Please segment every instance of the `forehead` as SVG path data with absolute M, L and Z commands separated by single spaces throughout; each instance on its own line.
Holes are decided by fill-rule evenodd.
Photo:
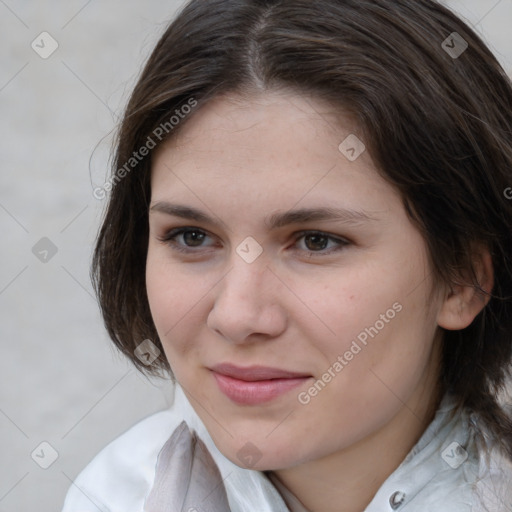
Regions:
M 201 153 L 206 151 L 217 156 L 229 157 L 235 164 L 237 155 L 243 157 L 252 150 L 267 157 L 272 154 L 277 157 L 280 152 L 293 150 L 296 154 L 301 147 L 300 156 L 303 158 L 307 156 L 316 157 L 320 155 L 327 157 L 338 156 L 337 151 L 326 151 L 327 147 L 337 150 L 338 144 L 351 133 L 358 131 L 353 120 L 348 114 L 340 115 L 339 110 L 327 102 L 302 94 L 286 91 L 274 91 L 241 96 L 234 93 L 217 97 L 211 100 L 194 112 L 177 131 L 177 135 L 171 138 L 157 149 L 157 156 L 163 151 L 167 150 L 167 157 L 172 152 L 173 161 L 189 158 L 190 156 L 201 157 Z M 241 161 L 239 167 L 245 167 L 248 163 Z M 292 161 L 294 155 L 290 154 L 288 159 Z
M 281 208 L 291 207 L 305 201 L 333 202 L 343 194 L 346 203 L 364 193 L 371 201 L 380 196 L 380 210 L 391 200 L 396 200 L 396 194 L 377 172 L 368 151 L 363 151 L 357 159 L 351 161 L 340 149 L 340 144 L 355 137 L 359 130 L 351 117 L 343 114 L 328 103 L 312 97 L 282 92 L 267 93 L 246 97 L 231 95 L 215 98 L 196 111 L 175 136 L 157 149 L 152 168 L 152 196 L 184 197 L 201 196 L 222 195 L 225 201 L 235 201 L 231 194 L 244 194 L 247 200 L 262 204 L 279 203 Z

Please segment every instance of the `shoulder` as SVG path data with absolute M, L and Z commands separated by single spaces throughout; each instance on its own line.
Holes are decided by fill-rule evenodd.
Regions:
M 142 510 L 145 498 L 153 483 L 156 463 L 159 452 L 171 433 L 179 424 L 180 418 L 169 409 L 154 414 L 140 421 L 101 450 L 81 472 L 68 490 L 62 512 L 125 512 L 138 512 Z

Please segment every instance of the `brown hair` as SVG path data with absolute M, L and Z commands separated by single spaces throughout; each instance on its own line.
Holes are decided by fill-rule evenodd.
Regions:
M 143 70 L 129 102 L 118 135 L 114 169 L 119 171 L 162 125 L 170 138 L 209 100 L 219 94 L 285 87 L 319 96 L 355 116 L 360 133 L 380 173 L 401 192 L 408 215 L 424 236 L 436 278 L 446 283 L 456 283 L 464 270 L 474 276 L 472 259 L 474 244 L 484 244 L 492 254 L 495 283 L 489 303 L 466 330 L 444 332 L 441 378 L 443 388 L 455 394 L 460 405 L 478 414 L 503 449 L 512 457 L 512 423 L 497 400 L 509 374 L 512 355 L 512 201 L 504 197 L 512 184 L 512 86 L 509 78 L 479 36 L 448 9 L 431 0 L 191 0 L 163 34 Z M 148 367 L 134 355 L 135 348 L 146 338 L 162 349 L 150 312 L 145 285 L 151 162 L 151 154 L 141 160 L 113 187 L 93 257 L 91 273 L 106 327 L 112 340 L 142 372 L 171 371 L 163 355 Z M 198 105 L 190 115 L 171 127 L 169 117 L 192 99 Z

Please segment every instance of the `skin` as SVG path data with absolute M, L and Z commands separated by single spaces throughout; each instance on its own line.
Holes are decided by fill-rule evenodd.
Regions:
M 453 330 L 468 325 L 484 305 L 467 287 L 449 288 L 434 283 L 424 239 L 406 215 L 399 193 L 378 174 L 368 150 L 351 163 L 337 147 L 350 134 L 359 132 L 348 116 L 334 116 L 332 108 L 319 100 L 290 92 L 268 92 L 242 97 L 233 95 L 216 98 L 196 112 L 174 137 L 154 153 L 151 183 L 150 228 L 146 276 L 148 297 L 154 322 L 173 372 L 221 452 L 234 463 L 243 466 L 236 453 L 249 441 L 257 447 L 260 458 L 251 469 L 272 471 L 310 510 L 358 512 L 365 508 L 388 475 L 399 465 L 432 419 L 440 399 L 439 374 L 441 327 Z M 262 405 L 238 405 L 222 394 L 209 368 L 224 361 L 241 366 L 264 365 L 312 375 L 306 383 Z M 307 405 L 299 402 L 298 393 L 307 391 L 367 327 L 372 326 L 397 302 L 402 308 Z M 326 206 L 363 211 L 372 219 L 353 222 L 338 220 L 306 221 L 270 230 L 264 221 L 269 215 L 294 209 Z M 212 217 L 216 224 L 172 216 L 153 207 L 164 202 L 193 207 Z M 249 264 L 235 250 L 250 235 L 263 248 L 263 254 Z M 173 243 L 161 240 L 170 229 L 189 226 L 205 234 L 204 238 L 177 236 Z M 483 286 L 492 286 L 490 259 L 484 255 L 480 266 Z M 301 236 L 303 230 L 322 231 L 335 240 Z M 176 247 L 189 248 L 189 253 L 179 252 Z

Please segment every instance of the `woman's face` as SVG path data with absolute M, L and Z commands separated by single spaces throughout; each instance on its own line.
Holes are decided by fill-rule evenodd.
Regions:
M 370 156 L 350 134 L 358 133 L 348 118 L 334 117 L 325 103 L 298 95 L 268 92 L 250 99 L 227 96 L 209 102 L 189 120 L 176 137 L 157 150 L 153 163 L 147 274 L 147 291 L 153 319 L 173 372 L 220 450 L 236 464 L 261 470 L 286 468 L 333 454 L 375 434 L 400 414 L 413 415 L 420 404 L 430 400 L 437 377 L 437 316 L 441 303 L 439 292 L 430 297 L 433 285 L 424 239 L 407 218 L 399 194 L 377 174 Z

